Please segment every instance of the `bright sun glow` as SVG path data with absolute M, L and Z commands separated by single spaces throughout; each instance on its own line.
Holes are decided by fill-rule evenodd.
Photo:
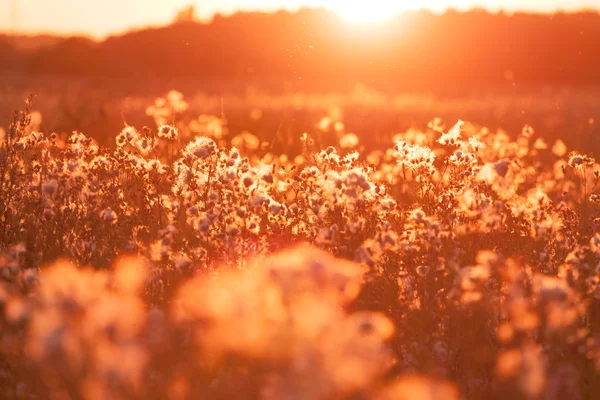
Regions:
M 336 7 L 337 12 L 345 19 L 351 22 L 364 23 L 370 23 L 382 21 L 392 17 L 402 9 L 402 6 L 399 6 L 397 2 L 390 0 L 375 0 L 353 1 L 345 1 L 341 0 Z

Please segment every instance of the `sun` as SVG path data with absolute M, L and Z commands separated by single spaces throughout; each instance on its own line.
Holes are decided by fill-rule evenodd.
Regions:
M 346 1 L 342 0 L 337 2 L 335 8 L 342 18 L 348 21 L 358 23 L 371 23 L 383 21 L 392 17 L 401 10 L 397 2 L 390 0 L 364 0 Z

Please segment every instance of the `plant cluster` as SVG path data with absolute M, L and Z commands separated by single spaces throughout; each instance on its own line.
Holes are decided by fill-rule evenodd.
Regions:
M 272 145 L 247 132 L 229 138 L 226 119 L 204 115 L 187 122 L 178 116 L 189 107 L 178 92 L 171 92 L 147 110 L 158 126 L 139 130 L 128 125 L 116 136 L 114 148 L 102 148 L 80 132 L 64 137 L 40 133 L 31 118 L 30 101 L 0 136 L 0 384 L 5 399 L 173 399 L 206 398 L 325 399 L 592 398 L 599 393 L 600 362 L 600 166 L 590 156 L 568 152 L 561 140 L 550 145 L 528 125 L 515 137 L 460 121 L 448 129 L 437 118 L 425 129 L 397 134 L 391 148 L 364 153 L 358 136 L 346 131 L 338 115 L 327 116 L 301 137 L 302 151 L 274 155 Z

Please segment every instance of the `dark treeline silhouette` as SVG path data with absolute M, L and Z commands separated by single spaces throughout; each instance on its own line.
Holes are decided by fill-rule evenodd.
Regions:
M 108 38 L 101 42 L 80 38 L 69 38 L 30 52 L 18 51 L 8 38 L 0 39 L 0 69 L 28 75 L 63 75 L 87 77 L 137 79 L 179 79 L 252 82 L 276 82 L 305 87 L 332 89 L 347 83 L 360 81 L 383 90 L 460 90 L 465 87 L 485 87 L 518 84 L 587 85 L 600 83 L 600 14 L 592 12 L 547 15 L 541 14 L 497 14 L 476 10 L 464 13 L 451 11 L 438 15 L 424 11 L 401 14 L 387 22 L 365 26 L 347 23 L 332 12 L 318 9 L 305 9 L 295 13 L 239 13 L 226 17 L 217 15 L 210 23 L 179 22 L 166 27 L 146 29 Z

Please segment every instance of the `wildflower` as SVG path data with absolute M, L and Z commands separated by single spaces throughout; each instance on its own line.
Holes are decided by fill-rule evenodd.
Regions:
M 217 147 L 215 142 L 211 139 L 207 137 L 197 137 L 194 141 L 189 143 L 184 150 L 184 154 L 193 159 L 205 159 L 213 154 L 217 151 Z
M 158 130 L 158 136 L 165 139 L 172 140 L 176 139 L 178 137 L 179 133 L 178 129 L 172 126 L 168 125 L 162 125 Z
M 480 148 L 484 147 L 484 144 L 476 138 L 473 136 L 469 138 L 468 141 L 471 146 L 473 150 L 473 151 L 477 152 Z
M 126 145 L 127 144 L 127 140 L 125 136 L 126 135 L 118 134 L 115 140 L 118 147 L 121 147 Z
M 568 165 L 570 165 L 572 167 L 578 167 L 583 165 L 584 161 L 584 157 L 578 154 L 574 154 L 569 158 Z
M 448 159 L 447 162 L 451 165 L 453 165 L 458 168 L 462 168 L 463 170 L 467 170 L 474 167 L 477 163 L 477 158 L 471 153 L 460 150 L 456 150 Z M 468 176 L 469 171 L 464 171 Z
M 505 177 L 508 172 L 510 164 L 508 160 L 500 160 L 494 164 L 494 167 L 497 174 L 502 177 Z
M 169 104 L 173 109 L 173 111 L 177 113 L 181 113 L 187 110 L 189 105 L 185 102 L 183 94 L 180 91 L 172 90 L 167 93 L 167 100 Z
M 254 180 L 251 176 L 247 175 L 245 175 L 242 181 L 245 187 L 248 187 L 254 184 Z
M 101 219 L 102 219 L 110 223 L 116 223 L 117 221 L 117 215 L 111 208 L 107 208 L 107 209 L 102 210 L 99 215 Z
M 444 134 L 439 138 L 437 142 L 443 145 L 456 146 L 458 147 L 462 145 L 462 143 L 460 139 L 462 127 L 463 127 L 464 123 L 463 121 L 459 120 L 450 130 L 449 132 Z
M 436 132 L 442 133 L 445 129 L 444 123 L 443 122 L 441 118 L 437 117 L 428 123 L 428 128 L 429 128 Z
M 359 140 L 358 136 L 352 133 L 346 133 L 340 140 L 340 147 L 347 149 L 354 148 L 358 145 L 359 141 Z
M 435 155 L 430 148 L 418 145 L 409 145 L 403 141 L 399 141 L 396 146 L 397 150 L 398 163 L 407 167 L 411 170 L 417 180 L 422 180 L 432 175 L 436 170 L 434 166 Z
M 534 148 L 538 150 L 540 150 L 547 149 L 548 147 L 547 143 L 541 138 L 537 138 L 535 142 L 534 143 Z
M 522 130 L 522 132 L 521 132 L 524 137 L 529 138 L 535 133 L 534 128 L 529 125 L 525 125 Z
M 248 151 L 256 151 L 260 146 L 260 139 L 251 133 L 247 131 L 243 131 L 243 132 L 236 136 L 231 139 L 231 143 L 234 147 L 247 150 Z
M 536 398 L 543 390 L 545 386 L 545 366 L 540 347 L 532 344 L 527 344 L 522 348 L 505 351 L 499 354 L 496 367 L 498 374 L 501 378 L 513 378 L 517 380 L 519 389 L 529 398 Z
M 562 140 L 558 139 L 555 143 L 552 148 L 552 152 L 555 156 L 559 157 L 563 157 L 567 152 L 567 148 L 565 144 Z

